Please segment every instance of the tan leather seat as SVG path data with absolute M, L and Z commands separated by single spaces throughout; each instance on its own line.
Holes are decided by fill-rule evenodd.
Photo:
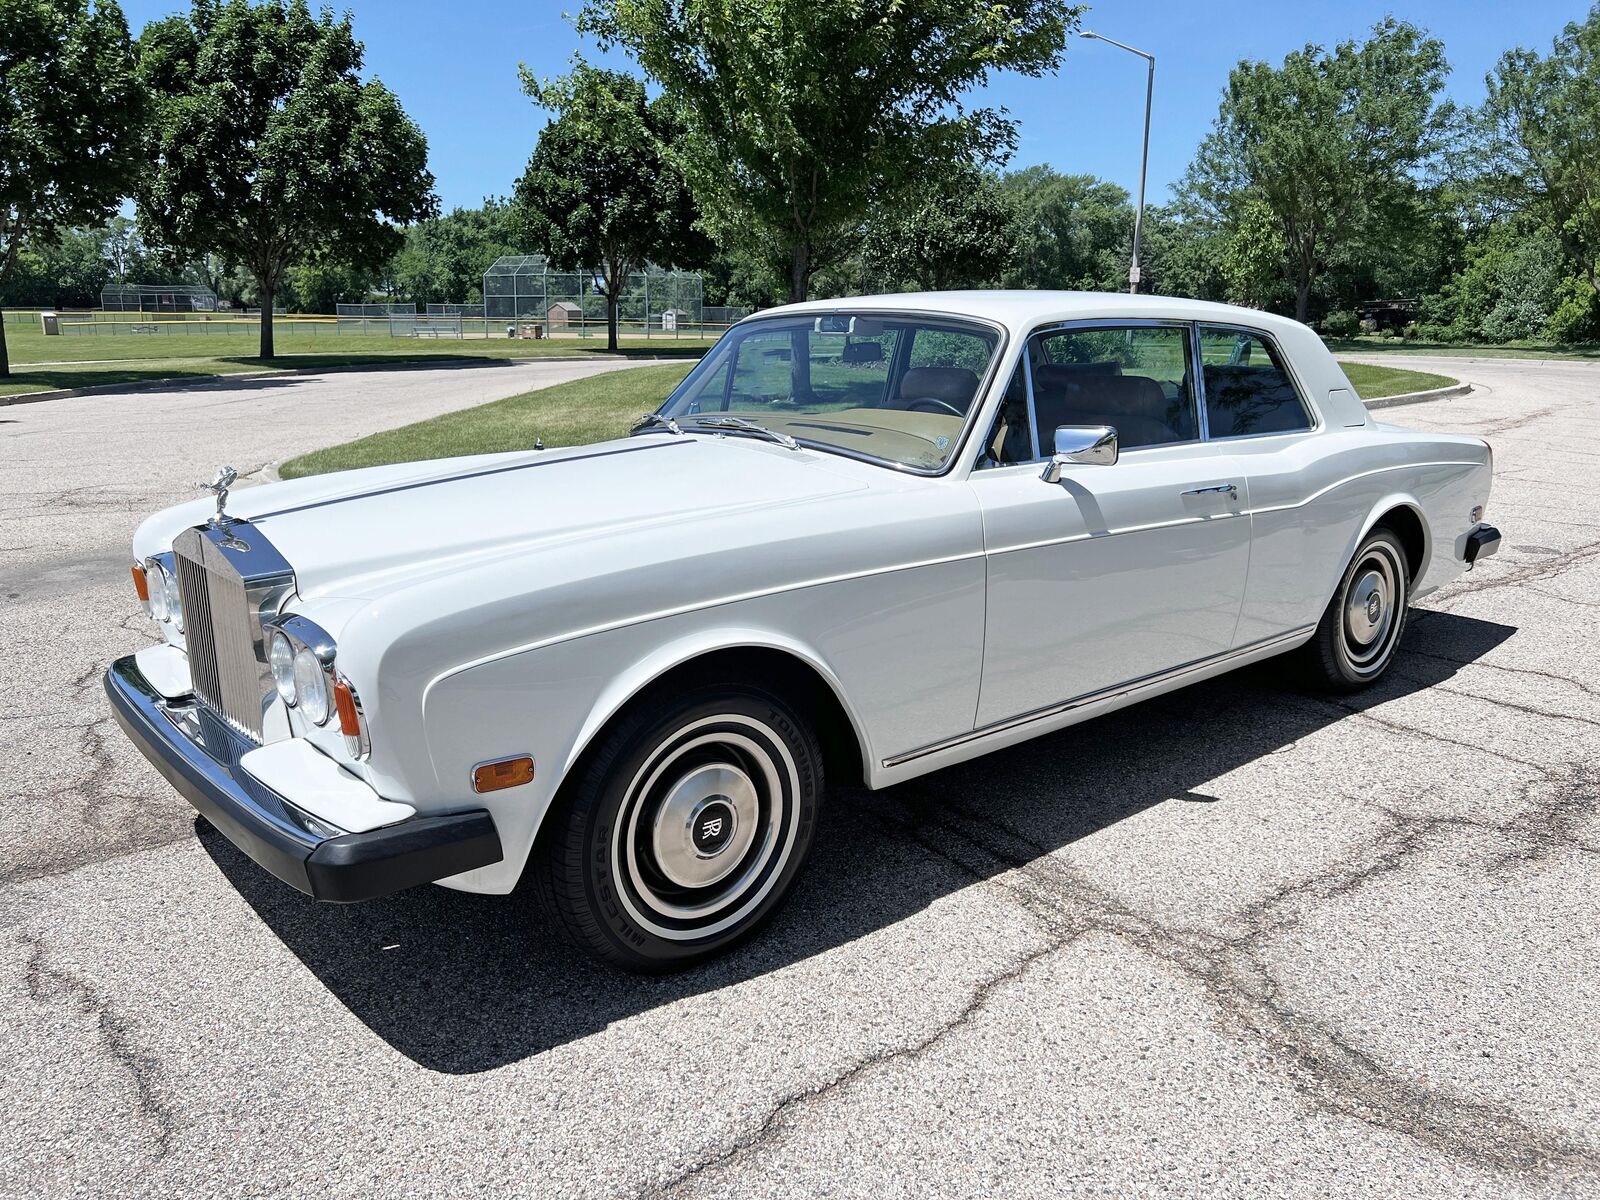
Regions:
M 904 408 L 919 398 L 941 401 L 964 415 L 970 406 L 978 387 L 978 377 L 973 370 L 957 367 L 917 367 L 906 370 L 890 407 Z
M 1042 366 L 1034 372 L 1035 404 L 1042 449 L 1052 445 L 1055 427 L 1065 425 L 1083 426 L 1104 425 L 1115 427 L 1124 449 L 1186 440 L 1186 434 L 1169 424 L 1170 403 L 1158 382 L 1145 376 L 1097 373 L 1088 373 L 1054 364 Z

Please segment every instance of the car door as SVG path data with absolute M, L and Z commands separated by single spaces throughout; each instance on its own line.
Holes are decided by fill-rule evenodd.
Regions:
M 976 725 L 997 723 L 1225 652 L 1232 646 L 1247 577 L 1250 551 L 1247 484 L 1237 460 L 1203 441 L 1196 403 L 1194 330 L 1187 322 L 1071 323 L 1035 333 L 1025 347 L 979 468 L 969 477 L 983 514 L 987 576 L 985 652 Z M 1114 465 L 1068 465 L 1049 483 L 1040 470 L 1053 448 L 1056 426 L 1115 426 L 1121 445 Z

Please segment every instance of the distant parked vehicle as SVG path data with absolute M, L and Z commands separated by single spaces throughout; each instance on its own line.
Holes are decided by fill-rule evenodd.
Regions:
M 1271 656 L 1295 650 L 1325 686 L 1358 689 L 1383 675 L 1403 634 L 1408 604 L 1496 550 L 1500 535 L 1482 521 L 1493 457 L 1482 439 L 1410 431 L 1375 422 L 1316 336 L 1297 323 L 1227 306 L 1127 295 L 973 292 L 836 300 L 774 309 L 736 324 L 631 437 L 594 446 L 382 467 L 228 492 L 157 513 L 136 532 L 133 577 L 163 640 L 112 665 L 106 687 L 127 734 L 223 835 L 276 876 L 322 900 L 362 900 L 423 882 L 500 894 L 527 878 L 574 941 L 613 963 L 645 970 L 701 959 L 752 933 L 789 893 L 812 841 L 826 778 L 852 777 L 881 788 Z

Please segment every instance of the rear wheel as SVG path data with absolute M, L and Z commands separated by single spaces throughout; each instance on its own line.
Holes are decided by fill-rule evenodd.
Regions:
M 577 945 L 628 970 L 662 970 L 714 955 L 753 933 L 785 899 L 810 847 L 823 789 L 822 755 L 812 729 L 784 699 L 748 685 L 727 684 L 699 688 L 664 704 L 637 703 L 608 729 L 547 820 L 537 872 L 545 904 Z
M 1391 663 L 1406 623 L 1410 583 L 1408 562 L 1404 548 L 1395 533 L 1382 526 L 1371 532 L 1359 547 L 1321 619 L 1316 633 L 1305 649 L 1304 659 L 1315 681 L 1332 690 L 1349 692 L 1364 688 L 1379 679 Z

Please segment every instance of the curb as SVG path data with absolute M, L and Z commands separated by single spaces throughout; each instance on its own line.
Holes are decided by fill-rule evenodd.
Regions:
M 265 370 L 225 374 L 196 374 L 67 389 L 0 395 L 0 407 L 82 396 L 162 390 L 187 385 L 202 387 L 231 381 L 327 374 L 354 371 L 380 371 L 436 368 L 443 365 L 476 365 L 540 363 L 607 362 L 631 361 L 630 355 L 586 354 L 567 356 L 541 356 L 522 358 L 500 358 L 485 356 L 443 357 L 426 360 L 404 360 L 390 364 L 371 363 Z
M 1459 397 L 1470 393 L 1475 389 L 1471 383 L 1459 383 L 1431 390 L 1378 398 L 1364 402 L 1366 408 L 1374 410 Z

